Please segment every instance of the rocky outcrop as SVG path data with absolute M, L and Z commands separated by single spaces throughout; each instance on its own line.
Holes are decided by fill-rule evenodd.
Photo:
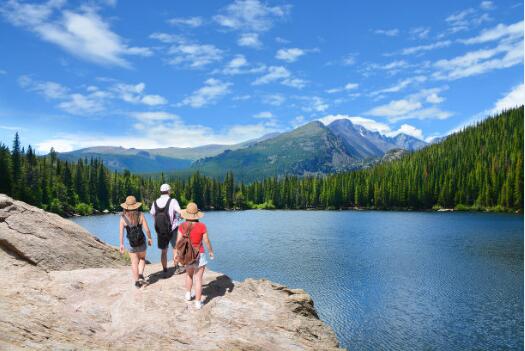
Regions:
M 69 270 L 83 268 L 116 266 L 125 264 L 126 262 L 116 249 L 100 241 L 80 226 L 55 214 L 49 213 L 20 201 L 14 200 L 6 195 L 0 194 L 0 248 L 19 259 L 48 271 L 55 270 Z
M 247 279 L 243 282 L 234 282 L 225 275 L 209 271 L 205 273 L 203 310 L 196 310 L 184 300 L 183 275 L 174 275 L 162 280 L 160 265 L 148 265 L 145 272 L 150 284 L 137 290 L 132 284 L 129 267 L 123 266 L 114 249 L 96 240 L 79 227 L 60 218 L 0 195 L 0 236 L 2 241 L 0 253 L 0 279 L 3 283 L 0 293 L 0 349 L 61 349 L 122 350 L 126 349 L 169 350 L 335 350 L 338 345 L 334 332 L 318 319 L 312 299 L 301 289 L 292 289 L 264 280 Z M 67 244 L 59 245 L 59 250 L 49 242 L 63 239 L 70 234 L 73 239 L 68 241 L 76 255 L 66 253 Z M 44 230 L 33 230 L 35 222 Z M 35 237 L 39 245 L 30 242 Z M 82 248 L 93 257 L 88 258 Z

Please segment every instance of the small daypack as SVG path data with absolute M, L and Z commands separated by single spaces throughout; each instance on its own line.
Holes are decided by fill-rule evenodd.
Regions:
M 155 224 L 155 229 L 158 236 L 165 238 L 169 238 L 171 234 L 172 230 L 172 225 L 169 214 L 169 209 L 170 203 L 172 199 L 169 198 L 164 208 L 159 208 L 156 201 L 154 202 L 155 212 L 154 220 Z
M 185 265 L 191 264 L 195 262 L 199 255 L 199 248 L 194 248 L 191 242 L 190 234 L 193 227 L 193 223 L 188 223 L 186 233 L 182 236 L 181 240 L 177 243 L 176 248 L 178 254 L 179 262 L 180 264 Z
M 122 217 L 124 220 L 126 224 L 127 238 L 131 247 L 138 247 L 144 245 L 145 243 L 145 236 L 142 230 L 142 226 L 140 222 L 135 225 L 132 225 L 127 217 L 123 214 Z

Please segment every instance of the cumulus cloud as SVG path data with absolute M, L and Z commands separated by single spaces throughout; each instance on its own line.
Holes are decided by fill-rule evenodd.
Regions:
M 298 48 L 288 48 L 286 49 L 279 49 L 276 54 L 274 58 L 281 60 L 291 63 L 297 61 L 298 58 L 306 54 L 305 50 Z
M 199 108 L 211 104 L 216 103 L 217 100 L 230 92 L 230 87 L 232 84 L 227 82 L 223 82 L 214 78 L 210 78 L 204 82 L 204 86 L 195 91 L 189 96 L 184 99 L 179 105 L 183 106 L 187 105 L 195 108 Z
M 409 119 L 446 119 L 453 115 L 450 112 L 442 110 L 436 105 L 444 101 L 443 97 L 439 96 L 439 93 L 445 88 L 434 88 L 432 89 L 424 89 L 417 93 L 409 95 L 403 99 L 393 100 L 388 103 L 373 108 L 366 112 L 368 115 L 380 117 L 385 117 L 392 122 Z
M 244 33 L 239 36 L 237 43 L 240 46 L 244 47 L 248 47 L 257 49 L 261 47 L 262 45 L 261 41 L 259 39 L 259 34 L 257 33 Z
M 6 20 L 16 26 L 24 28 L 35 33 L 43 40 L 56 45 L 71 54 L 81 59 L 104 65 L 112 65 L 128 67 L 132 65 L 124 58 L 131 55 L 149 56 L 153 53 L 149 48 L 128 46 L 120 36 L 111 30 L 109 25 L 92 8 L 85 6 L 78 12 L 61 9 L 65 1 L 51 0 L 42 4 L 27 4 L 15 0 L 11 0 L 0 7 L 0 11 Z
M 229 29 L 256 32 L 261 32 L 269 30 L 272 26 L 274 21 L 286 17 L 292 7 L 287 5 L 279 6 L 270 6 L 257 0 L 235 0 L 235 1 L 222 9 L 218 15 L 214 16 L 214 20 L 220 25 Z
M 291 73 L 283 66 L 271 66 L 267 68 L 267 69 L 265 74 L 259 77 L 254 81 L 253 80 L 252 85 L 263 85 L 268 84 L 274 82 L 279 82 L 284 85 L 300 89 L 304 87 L 307 83 L 305 80 L 293 77 Z
M 60 109 L 71 114 L 82 115 L 96 114 L 105 111 L 111 101 L 118 100 L 133 104 L 140 104 L 150 106 L 164 105 L 168 102 L 165 98 L 159 95 L 145 94 L 145 83 L 129 84 L 111 81 L 113 83 L 104 89 L 91 85 L 80 91 L 75 91 L 56 82 L 34 80 L 30 76 L 24 75 L 18 78 L 19 85 L 28 91 L 36 92 L 49 100 L 55 100 L 60 101 L 57 106 Z
M 332 94 L 341 92 L 346 91 L 351 91 L 357 89 L 359 86 L 359 84 L 350 82 L 351 83 L 347 83 L 345 86 L 337 88 L 327 89 L 326 92 L 330 94 Z

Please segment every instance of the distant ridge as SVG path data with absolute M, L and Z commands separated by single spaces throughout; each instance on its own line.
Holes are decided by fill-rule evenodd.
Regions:
M 129 170 L 134 173 L 158 173 L 162 172 L 184 176 L 197 171 L 209 176 L 223 177 L 227 171 L 234 171 L 238 179 L 248 181 L 270 176 L 291 175 L 326 174 L 363 168 L 381 159 L 391 150 L 401 149 L 407 151 L 414 151 L 426 146 L 426 142 L 405 134 L 389 137 L 354 124 L 349 119 L 337 119 L 326 125 L 317 120 L 285 133 L 275 133 L 234 145 L 207 145 L 189 148 L 172 147 L 151 149 L 141 149 L 106 146 L 92 147 L 59 154 L 60 159 L 74 162 L 81 158 L 97 158 L 102 160 L 108 168 L 118 171 Z

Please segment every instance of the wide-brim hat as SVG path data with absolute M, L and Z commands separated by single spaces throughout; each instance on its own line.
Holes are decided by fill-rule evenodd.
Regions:
M 188 220 L 195 220 L 203 217 L 204 213 L 200 211 L 195 203 L 191 202 L 190 204 L 189 202 L 185 209 L 181 211 L 181 217 Z
M 126 200 L 125 202 L 121 204 L 121 207 L 126 210 L 135 210 L 141 207 L 142 205 L 142 203 L 141 202 L 137 202 L 135 197 L 131 195 L 132 196 L 127 196 Z

